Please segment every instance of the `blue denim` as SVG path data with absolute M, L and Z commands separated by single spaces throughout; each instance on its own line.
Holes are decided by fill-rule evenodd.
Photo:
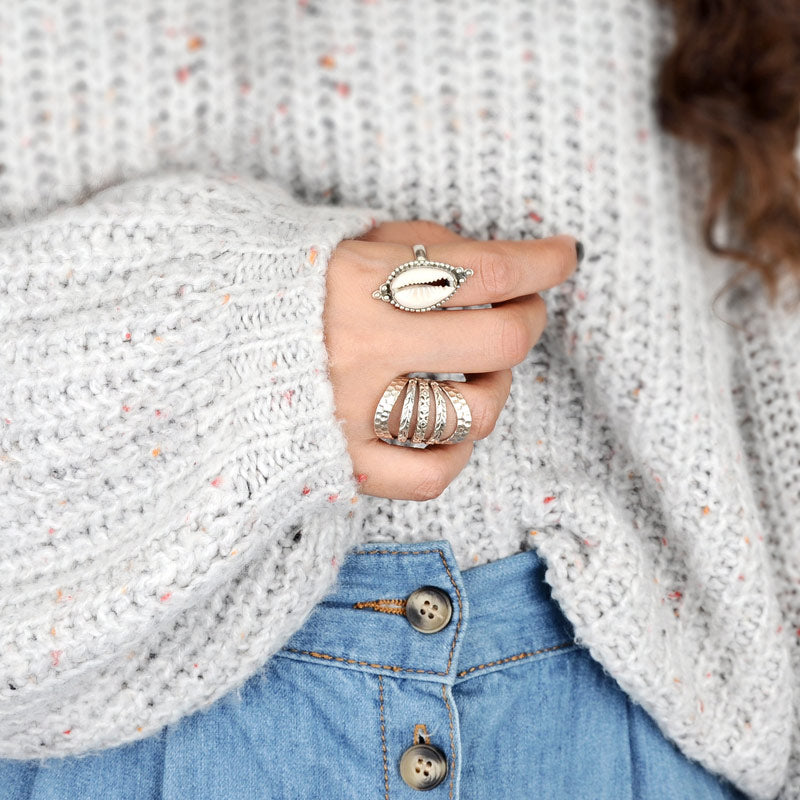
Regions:
M 573 641 L 573 630 L 544 583 L 545 563 L 533 550 L 460 572 L 448 542 L 440 540 L 420 544 L 372 543 L 348 552 L 335 586 L 286 645 L 237 691 L 231 692 L 207 709 L 184 718 L 148 738 L 88 756 L 33 762 L 0 760 L 1 800 L 254 800 L 363 800 L 410 800 L 421 795 L 401 778 L 398 759 L 409 746 L 428 741 L 446 754 L 448 775 L 425 797 L 470 800 L 535 798 L 561 800 L 719 800 L 746 797 L 727 782 L 684 756 L 590 655 Z M 454 612 L 448 625 L 437 633 L 419 633 L 397 606 L 422 585 L 439 587 L 451 597 Z M 396 602 L 354 608 L 380 599 Z

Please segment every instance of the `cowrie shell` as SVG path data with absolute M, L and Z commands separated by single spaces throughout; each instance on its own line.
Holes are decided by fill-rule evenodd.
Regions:
M 393 295 L 402 305 L 417 309 L 432 306 L 445 300 L 453 294 L 458 285 L 454 276 L 445 270 L 434 267 L 416 267 L 403 272 L 396 276 L 390 283 L 390 289 Z
M 454 294 L 459 287 L 474 271 L 456 267 L 440 262 L 433 262 L 423 259 L 418 259 L 401 265 L 392 271 L 384 284 L 372 295 L 402 309 L 412 311 L 424 311 L 438 307 Z

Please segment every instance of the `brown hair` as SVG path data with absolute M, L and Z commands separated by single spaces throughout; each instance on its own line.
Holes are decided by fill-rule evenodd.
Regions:
M 795 151 L 800 120 L 800 2 L 796 0 L 663 0 L 674 10 L 675 44 L 661 66 L 658 82 L 658 115 L 663 129 L 708 150 L 710 187 L 703 224 L 705 243 L 712 252 L 743 262 L 746 268 L 757 270 L 765 280 L 771 301 L 775 301 L 778 275 L 785 268 L 800 282 L 800 176 Z M 732 240 L 721 243 L 715 239 L 716 223 L 724 214 Z

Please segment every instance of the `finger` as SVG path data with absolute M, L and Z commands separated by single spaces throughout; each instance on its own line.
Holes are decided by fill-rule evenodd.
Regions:
M 540 337 L 547 323 L 546 304 L 539 294 L 515 298 L 490 309 L 460 309 L 427 314 L 386 314 L 386 320 L 381 322 L 381 337 L 397 343 L 390 352 L 376 352 L 373 357 L 382 361 L 399 375 L 411 372 L 481 373 L 507 369 L 523 361 Z
M 437 382 L 460 393 L 469 407 L 471 419 L 471 427 L 465 440 L 473 441 L 485 438 L 491 433 L 508 398 L 512 381 L 512 373 L 509 368 L 492 372 L 472 374 L 467 381 L 446 380 Z M 407 393 L 408 383 L 395 402 L 387 424 L 392 438 L 398 438 L 402 408 Z M 457 425 L 457 416 L 449 397 L 446 401 L 446 423 L 440 438 L 445 439 L 453 433 Z M 411 424 L 408 434 L 409 441 L 416 432 L 421 393 L 421 380 L 417 387 L 411 417 Z M 427 426 L 421 434 L 424 438 L 430 436 L 434 426 L 436 417 L 433 398 L 429 389 L 429 416 Z
M 451 445 L 433 445 L 426 448 L 405 447 L 384 442 L 378 439 L 366 441 L 354 460 L 362 493 L 392 499 L 424 501 L 434 499 L 440 495 L 467 463 L 472 453 L 473 443 L 467 440 Z
M 463 239 L 426 244 L 427 259 L 474 271 L 443 304 L 442 308 L 470 306 L 501 302 L 509 299 L 542 291 L 560 284 L 574 272 L 578 263 L 577 240 L 570 236 L 561 235 L 542 239 L 517 241 L 501 240 L 482 241 Z M 372 287 L 364 286 L 363 290 L 376 291 L 396 266 L 415 260 L 410 247 L 389 242 L 365 242 L 364 246 L 374 248 L 373 253 L 368 250 L 363 254 L 379 267 L 374 277 L 377 282 Z M 388 301 L 379 300 L 395 313 L 404 309 L 395 309 Z
M 368 241 L 376 241 L 409 244 L 410 245 L 420 242 L 429 243 L 455 241 L 462 239 L 459 234 L 440 224 L 430 220 L 409 220 L 405 221 L 388 221 L 374 227 L 357 239 Z

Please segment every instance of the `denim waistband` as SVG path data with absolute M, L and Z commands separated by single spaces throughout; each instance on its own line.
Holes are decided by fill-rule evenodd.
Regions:
M 418 544 L 374 542 L 349 550 L 342 564 L 335 585 L 278 654 L 343 667 L 411 678 L 453 684 L 488 671 L 504 668 L 522 659 L 556 653 L 574 646 L 574 629 L 550 594 L 550 586 L 544 581 L 545 563 L 533 549 L 462 571 L 447 540 L 436 540 Z M 423 586 L 435 586 L 447 593 L 452 603 L 452 616 L 447 626 L 437 633 L 422 633 L 413 627 L 402 610 L 406 597 Z

